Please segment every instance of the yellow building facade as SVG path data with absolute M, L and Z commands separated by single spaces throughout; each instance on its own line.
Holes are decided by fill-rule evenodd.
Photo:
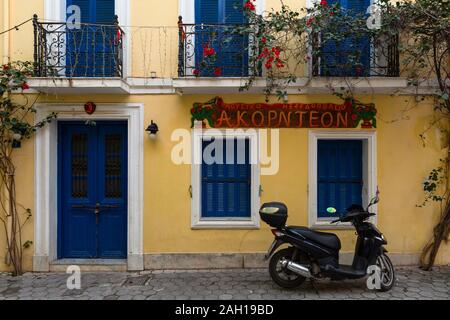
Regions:
M 195 24 L 195 0 L 168 0 L 164 2 L 153 0 L 115 0 L 113 5 L 121 27 L 120 40 L 123 45 L 121 74 L 97 75 L 92 71 L 89 75 L 67 76 L 68 65 L 58 71 L 54 64 L 28 82 L 31 88 L 26 95 L 31 100 L 37 98 L 37 119 L 55 110 L 59 117 L 15 151 L 17 170 L 17 197 L 20 204 L 32 210 L 33 217 L 23 228 L 23 238 L 34 242 L 25 252 L 25 270 L 42 271 L 57 270 L 64 260 L 100 258 L 95 265 L 99 267 L 123 269 L 254 267 L 264 266 L 263 256 L 273 238 L 270 227 L 258 219 L 259 204 L 270 201 L 282 201 L 289 207 L 288 224 L 307 226 L 336 233 L 342 241 L 342 260 L 348 260 L 355 246 L 354 230 L 346 226 L 331 227 L 317 216 L 317 140 L 361 140 L 362 198 L 363 205 L 379 189 L 381 199 L 376 209 L 376 225 L 387 236 L 387 248 L 395 265 L 416 265 L 421 251 L 430 238 L 439 215 L 439 206 L 431 204 L 418 208 L 424 198 L 422 187 L 423 180 L 445 154 L 439 132 L 429 131 L 425 148 L 419 137 L 433 117 L 431 101 L 418 102 L 415 94 L 393 94 L 396 89 L 406 89 L 406 79 L 399 77 L 377 77 L 353 80 L 358 100 L 375 105 L 377 110 L 377 128 L 272 128 L 267 131 L 260 127 L 248 136 L 258 155 L 275 138 L 278 142 L 278 170 L 270 174 L 260 174 L 267 165 L 258 161 L 251 169 L 249 219 L 217 218 L 203 224 L 200 206 L 202 194 L 198 166 L 174 162 L 180 143 L 186 143 L 185 159 L 191 159 L 195 151 L 195 133 L 191 126 L 191 109 L 194 103 L 203 103 L 219 95 L 227 103 L 265 103 L 263 79 L 247 92 L 238 92 L 243 80 L 236 76 L 192 77 L 192 69 L 180 77 L 178 16 L 182 15 L 184 24 Z M 122 187 L 111 191 L 121 194 L 125 204 L 108 204 L 112 206 L 124 205 L 125 215 L 119 224 L 124 225 L 126 252 L 122 258 L 113 263 L 107 259 L 113 250 L 103 256 L 75 256 L 79 248 L 75 245 L 66 258 L 62 246 L 90 230 L 71 230 L 72 237 L 65 238 L 60 212 L 67 204 L 59 181 L 70 158 L 64 158 L 59 148 L 65 143 L 61 127 L 66 123 L 93 120 L 101 124 L 112 121 L 124 123 L 126 170 Z M 65 22 L 67 5 L 65 0 L 0 0 L 0 30 L 7 30 L 36 15 L 41 23 Z M 0 53 L 4 63 L 17 60 L 32 61 L 36 59 L 36 36 L 31 22 L 1 36 Z M 330 94 L 326 85 L 330 80 L 337 87 L 341 86 L 339 78 L 325 80 L 318 77 L 299 93 L 297 86 L 290 90 L 284 104 L 342 104 L 340 100 Z M 257 10 L 278 9 L 280 4 L 275 0 L 256 0 Z M 438 255 L 437 264 L 448 264 L 450 260 L 450 246 L 443 244 Z M 6 261 L 5 238 L 0 236 L 0 271 L 9 270 Z M 151 139 L 145 130 L 153 120 L 160 130 Z M 94 102 L 97 108 L 93 114 L 85 113 L 84 104 Z M 283 1 L 295 7 L 309 4 L 293 1 Z M 104 149 L 90 150 L 96 155 L 109 150 L 107 144 Z M 63 54 L 68 61 L 69 45 L 66 41 Z M 39 39 L 51 41 L 52 34 Z M 268 103 L 281 103 L 275 97 Z M 266 133 L 271 137 L 267 143 L 264 138 Z M 70 202 L 71 208 L 81 205 Z M 308 76 L 306 70 L 300 81 Z

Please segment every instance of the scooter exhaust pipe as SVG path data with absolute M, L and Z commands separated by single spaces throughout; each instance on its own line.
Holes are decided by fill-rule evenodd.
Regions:
M 307 278 L 311 278 L 313 277 L 308 268 L 304 266 L 294 262 L 288 260 L 284 260 L 282 263 L 282 266 L 285 267 L 291 271 L 302 276 Z

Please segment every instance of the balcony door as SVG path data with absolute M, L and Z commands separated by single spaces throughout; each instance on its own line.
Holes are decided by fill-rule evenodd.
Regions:
M 67 0 L 67 7 L 74 5 L 79 6 L 81 13 L 81 24 L 80 28 L 67 28 L 67 33 L 66 37 L 67 45 L 66 57 L 67 61 L 66 76 L 71 77 L 112 77 L 117 75 L 117 50 L 118 38 L 117 29 L 114 25 L 115 15 L 115 0 Z
M 322 50 L 320 68 L 320 74 L 323 76 L 370 76 L 370 38 L 366 35 L 360 35 L 357 37 L 347 37 L 342 41 L 326 40 L 322 38 Z M 329 5 L 339 3 L 343 10 L 351 14 L 365 14 L 368 8 L 371 4 L 371 0 L 328 0 Z M 357 64 L 352 60 L 349 55 L 357 57 Z
M 195 61 L 196 69 L 200 72 L 200 76 L 216 76 L 233 77 L 248 76 L 248 37 L 238 35 L 233 33 L 235 26 L 244 24 L 246 21 L 243 10 L 244 0 L 195 0 Z M 213 63 L 205 59 L 204 50 L 205 47 L 213 48 L 217 55 L 217 60 Z

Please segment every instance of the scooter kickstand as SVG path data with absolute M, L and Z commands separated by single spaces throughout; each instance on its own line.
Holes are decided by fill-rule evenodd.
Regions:
M 313 288 L 317 295 L 318 294 L 319 294 L 318 288 L 316 287 L 315 282 L 316 282 L 314 278 L 310 278 L 309 280 L 310 280 L 311 287 Z

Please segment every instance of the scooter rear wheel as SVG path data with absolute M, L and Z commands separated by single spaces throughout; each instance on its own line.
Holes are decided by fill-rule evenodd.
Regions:
M 281 250 L 275 253 L 270 260 L 269 267 L 269 272 L 272 279 L 275 283 L 281 287 L 286 288 L 293 288 L 299 286 L 304 282 L 306 278 L 291 271 L 282 266 L 282 260 L 291 260 L 294 252 L 294 248 L 290 247 Z

